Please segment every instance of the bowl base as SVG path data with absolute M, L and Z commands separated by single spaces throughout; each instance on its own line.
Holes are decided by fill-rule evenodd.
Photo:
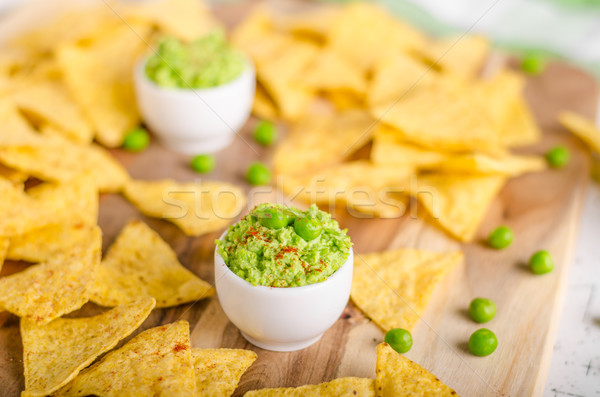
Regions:
M 234 140 L 234 134 L 228 134 L 230 133 L 213 137 L 191 141 L 189 140 L 161 139 L 162 144 L 169 149 L 184 154 L 193 155 L 214 153 L 228 146 Z
M 295 342 L 265 342 L 259 341 L 249 336 L 243 332 L 241 332 L 245 339 L 254 345 L 263 349 L 271 351 L 283 352 L 287 352 L 300 350 L 305 348 L 317 342 L 321 338 L 323 334 L 321 334 L 316 337 L 301 341 Z

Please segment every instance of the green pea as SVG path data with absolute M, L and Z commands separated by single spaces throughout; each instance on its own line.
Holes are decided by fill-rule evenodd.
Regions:
M 551 272 L 554 268 L 554 262 L 550 254 L 546 250 L 542 250 L 533 254 L 530 259 L 529 264 L 531 271 L 535 274 L 545 274 Z
M 568 164 L 570 160 L 570 152 L 566 147 L 562 146 L 556 146 L 546 153 L 546 159 L 549 165 L 553 168 L 562 168 Z
M 216 162 L 214 156 L 206 154 L 202 155 L 198 155 L 193 158 L 191 162 L 191 168 L 195 171 L 199 173 L 207 173 L 212 171 L 216 167 Z
M 143 128 L 139 127 L 132 130 L 127 133 L 123 141 L 122 146 L 126 150 L 134 152 L 138 152 L 144 150 L 148 146 L 150 141 L 150 137 L 147 131 Z
M 266 185 L 270 183 L 271 179 L 271 173 L 268 167 L 264 163 L 256 162 L 251 164 L 247 171 L 246 175 L 246 179 L 250 184 L 255 185 Z
M 484 323 L 490 321 L 496 315 L 497 309 L 495 304 L 492 300 L 484 298 L 476 298 L 471 301 L 468 309 L 469 315 L 475 322 L 480 323 Z
M 512 243 L 514 238 L 514 234 L 512 230 L 506 226 L 500 226 L 491 232 L 488 238 L 488 242 L 490 246 L 496 249 L 502 249 L 508 247 Z
M 390 345 L 396 352 L 400 353 L 404 353 L 408 352 L 411 348 L 413 343 L 412 338 L 410 332 L 404 329 L 400 328 L 395 328 L 388 331 L 385 336 L 384 341 Z
M 261 210 L 256 212 L 255 215 L 258 219 L 259 223 L 263 226 L 272 229 L 280 229 L 288 225 L 288 218 L 284 211 L 274 207 L 272 208 L 265 208 Z
M 533 52 L 525 56 L 522 61 L 521 65 L 521 69 L 525 72 L 532 75 L 536 75 L 540 74 L 544 71 L 546 66 L 546 62 L 545 57 L 541 54 Z
M 277 138 L 278 133 L 275 124 L 271 122 L 266 120 L 261 120 L 257 125 L 254 131 L 254 137 L 255 141 L 264 146 L 269 146 L 273 144 Z
M 322 230 L 322 226 L 319 221 L 305 217 L 297 217 L 294 222 L 294 229 L 297 234 L 306 241 L 310 241 L 320 236 Z
M 481 328 L 473 333 L 470 337 L 468 342 L 468 346 L 471 353 L 477 356 L 485 356 L 489 355 L 494 352 L 497 347 L 498 343 L 496 336 L 493 332 L 485 328 Z

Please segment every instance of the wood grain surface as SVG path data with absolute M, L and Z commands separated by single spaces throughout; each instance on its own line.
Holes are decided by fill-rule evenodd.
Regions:
M 526 96 L 544 133 L 543 143 L 524 151 L 530 153 L 543 153 L 557 143 L 566 144 L 573 153 L 572 163 L 565 169 L 527 175 L 510 181 L 492 205 L 473 243 L 460 244 L 433 226 L 418 218 L 418 208 L 397 219 L 363 219 L 350 216 L 344 207 L 334 209 L 335 216 L 342 226 L 348 228 L 358 254 L 402 247 L 413 247 L 440 251 L 462 249 L 466 256 L 466 262 L 449 275 L 435 292 L 430 305 L 413 333 L 414 346 L 407 356 L 425 367 L 463 396 L 525 396 L 542 394 L 553 345 L 561 302 L 589 172 L 589 162 L 583 147 L 557 124 L 556 115 L 559 110 L 570 109 L 591 117 L 595 113 L 598 90 L 592 77 L 567 65 L 557 63 L 550 65 L 545 74 L 528 79 Z M 297 386 L 325 381 L 344 376 L 375 377 L 375 347 L 383 338 L 383 333 L 350 302 L 341 317 L 319 342 L 304 350 L 290 353 L 269 352 L 249 345 L 219 307 L 217 296 L 194 303 L 163 310 L 155 310 L 135 334 L 154 326 L 185 318 L 190 322 L 193 347 L 221 347 L 250 349 L 258 352 L 258 359 L 243 377 L 235 396 L 263 387 Z M 144 217 L 120 195 L 104 195 L 101 200 L 99 224 L 104 234 L 104 251 L 129 219 L 143 219 L 173 247 L 182 263 L 200 277 L 212 282 L 214 242 L 221 232 L 194 238 L 186 237 L 176 226 L 164 221 Z M 271 194 L 245 185 L 243 175 L 251 161 L 270 161 L 273 151 L 254 144 L 250 138 L 251 120 L 231 146 L 217 154 L 218 168 L 206 179 L 230 181 L 245 186 L 253 202 L 268 200 Z M 154 141 L 149 149 L 137 155 L 114 150 L 113 154 L 124 163 L 134 178 L 148 179 L 171 178 L 188 181 L 199 177 L 188 168 L 189 158 L 170 152 Z M 17 396 L 23 388 L 22 351 L 17 317 L 0 312 L 0 396 Z M 498 315 L 486 326 L 495 332 L 499 340 L 498 350 L 489 357 L 481 358 L 470 355 L 466 349 L 467 338 L 479 327 L 469 319 L 466 310 L 471 299 L 479 295 L 493 299 L 498 304 Z M 480 242 L 497 224 L 506 224 L 515 231 L 516 239 L 509 249 L 495 252 Z M 544 276 L 534 276 L 527 270 L 526 263 L 530 255 L 538 249 L 548 249 L 556 260 L 556 271 Z M 217 14 L 230 25 L 240 20 L 248 4 L 223 6 L 216 9 Z M 88 303 L 71 317 L 93 315 L 105 310 Z M 25 264 L 8 262 L 0 275 L 7 275 L 23 269 Z

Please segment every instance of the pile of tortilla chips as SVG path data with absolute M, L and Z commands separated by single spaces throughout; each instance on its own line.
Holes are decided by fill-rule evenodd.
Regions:
M 490 50 L 489 43 L 481 37 L 471 36 L 431 38 L 372 3 L 357 2 L 341 6 L 321 6 L 283 14 L 274 7 L 259 6 L 232 34 L 233 42 L 252 56 L 256 65 L 258 84 L 253 112 L 259 117 L 284 120 L 291 124 L 289 133 L 276 149 L 274 163 L 282 190 L 293 198 L 324 204 L 344 203 L 350 210 L 385 217 L 404 215 L 409 197 L 417 198 L 429 218 L 462 242 L 472 240 L 487 209 L 508 178 L 546 168 L 541 156 L 512 154 L 509 149 L 537 143 L 540 132 L 523 97 L 524 78 L 517 72 L 503 68 L 491 71 L 481 78 Z

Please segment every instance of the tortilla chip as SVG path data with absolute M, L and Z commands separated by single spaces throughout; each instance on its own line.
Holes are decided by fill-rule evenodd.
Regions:
M 303 81 L 307 86 L 315 90 L 324 91 L 332 91 L 347 90 L 361 95 L 365 93 L 367 83 L 365 74 L 357 67 L 337 53 L 325 50 L 321 50 L 314 61 L 310 66 L 304 76 Z
M 464 83 L 448 78 L 439 77 L 431 80 L 422 80 L 408 92 L 395 102 L 375 106 L 371 108 L 371 113 L 374 118 L 379 119 L 384 123 L 393 126 L 407 140 L 414 143 L 439 150 L 456 151 L 476 150 L 493 153 L 498 151 L 500 135 L 498 130 L 479 107 L 472 89 Z
M 57 81 L 45 80 L 47 81 L 37 81 L 19 90 L 14 96 L 16 105 L 24 111 L 31 113 L 66 132 L 66 137 L 78 143 L 90 143 L 93 138 L 93 130 L 87 119 L 83 115 L 64 85 Z
M 11 182 L 16 186 L 23 186 L 23 183 L 30 177 L 26 173 L 10 168 L 0 164 L 0 178 L 5 179 Z
M 57 254 L 47 261 L 38 265 L 34 265 L 21 272 L 0 279 L 0 306 L 12 313 L 38 324 L 45 324 L 63 315 L 79 308 L 88 301 L 89 294 L 88 290 L 95 270 L 100 261 L 101 231 L 97 227 L 90 230 L 88 238 L 65 252 Z
M 84 173 L 88 174 L 101 192 L 118 192 L 129 178 L 128 174 L 118 161 L 103 148 L 97 145 L 78 145 L 63 138 L 53 137 L 45 137 L 34 145 L 22 146 L 10 146 L 0 147 L 0 162 L 10 167 L 46 181 L 67 182 Z
M 237 349 L 193 349 L 192 352 L 196 381 L 196 396 L 227 397 L 231 396 L 237 387 L 241 377 L 252 364 L 256 360 L 257 356 L 253 351 Z
M 395 199 L 391 196 L 403 193 L 407 194 L 408 178 L 415 173 L 412 167 L 406 167 L 374 165 L 365 160 L 339 164 L 314 173 L 297 176 L 283 176 L 281 182 L 283 191 L 293 200 L 298 199 L 310 204 L 316 203 L 318 204 L 333 205 L 337 202 L 347 203 L 348 207 L 360 212 L 388 218 L 394 217 L 404 214 L 406 209 L 406 203 L 402 200 Z
M 247 392 L 243 397 L 275 397 L 279 396 L 292 397 L 311 397 L 332 396 L 340 397 L 344 396 L 352 397 L 356 396 L 369 397 L 375 397 L 375 383 L 373 379 L 350 377 L 345 378 L 339 378 L 332 381 L 323 383 L 316 385 L 307 385 L 296 388 L 277 388 L 256 390 Z
M 57 392 L 55 396 L 80 396 L 95 395 L 107 397 L 128 395 L 133 396 L 195 396 L 195 378 L 189 332 L 189 325 L 187 321 L 178 322 L 157 327 L 142 332 L 120 348 L 107 354 L 98 362 L 84 370 L 71 382 Z
M 131 202 L 143 213 L 149 216 L 167 220 L 177 225 L 186 235 L 197 236 L 217 231 L 226 227 L 241 211 L 245 205 L 246 197 L 240 188 L 230 184 L 221 182 L 187 183 L 179 183 L 172 180 L 142 181 L 138 180 L 128 182 L 124 190 L 127 199 Z
M 370 318 L 385 331 L 395 328 L 401 328 L 412 330 L 416 323 L 424 313 L 434 288 L 446 275 L 451 270 L 463 260 L 462 252 L 441 253 L 411 249 L 399 249 L 377 253 L 355 255 L 354 264 L 354 272 L 351 296 L 354 303 Z
M 173 306 L 202 299 L 214 295 L 214 290 L 210 284 L 200 279 L 180 264 L 175 253 L 167 243 L 155 232 L 144 223 L 139 221 L 131 221 L 121 232 L 105 256 L 96 272 L 91 288 L 91 301 L 103 306 L 115 306 L 132 302 L 141 297 L 155 297 L 157 308 Z
M 269 96 L 261 85 L 257 85 L 256 89 L 255 94 L 252 111 L 253 115 L 262 119 L 273 120 L 277 119 L 278 111 L 273 101 Z
M 456 392 L 444 384 L 434 375 L 416 363 L 396 352 L 386 343 L 382 343 L 377 346 L 376 381 L 376 397 L 411 397 L 450 396 L 457 397 Z
M 426 39 L 422 33 L 410 26 L 394 18 L 382 8 L 375 4 L 369 3 L 356 2 L 344 7 L 332 23 L 327 39 L 327 49 L 337 53 L 348 59 L 353 64 L 367 72 L 378 59 L 391 51 L 409 51 L 420 47 L 426 44 Z
M 8 251 L 9 242 L 8 238 L 0 236 L 0 271 L 1 271 L 6 257 L 7 249 Z
M 381 126 L 375 134 L 371 151 L 371 160 L 376 164 L 396 165 L 402 167 L 415 167 L 420 168 L 437 164 L 449 158 L 450 154 L 446 152 L 420 146 L 406 142 L 396 130 L 387 126 Z
M 423 175 L 418 178 L 416 190 L 412 193 L 437 223 L 450 234 L 461 241 L 467 242 L 472 240 L 491 203 L 503 186 L 506 180 L 504 176 L 494 175 L 478 176 L 439 174 Z
M 469 79 L 477 77 L 481 71 L 486 61 L 489 54 L 491 45 L 489 41 L 481 36 L 469 35 L 464 35 L 460 36 L 452 36 L 432 41 L 427 45 L 420 47 L 419 51 L 429 63 L 433 64 L 444 72 L 453 74 L 462 78 Z
M 15 186 L 12 182 L 4 178 L 0 178 L 0 190 L 2 193 L 0 196 L 0 211 L 3 215 L 0 218 L 0 236 L 10 236 L 24 233 L 36 227 L 37 220 L 33 210 L 35 207 L 35 201 L 31 198 L 23 191 L 23 187 L 18 185 Z
M 48 260 L 58 253 L 68 250 L 82 241 L 86 239 L 90 229 L 84 223 L 79 222 L 73 223 L 52 224 L 38 229 L 35 229 L 23 235 L 15 236 L 11 237 L 8 251 L 6 257 L 12 260 L 21 260 L 36 263 L 42 262 Z
M 13 101 L 5 98 L 0 98 L 0 124 L 2 127 L 2 133 L 0 133 L 0 147 L 7 145 L 24 145 L 38 142 L 40 137 L 26 120 L 19 112 Z
M 139 37 L 148 38 L 151 27 L 137 23 L 122 24 L 106 33 L 91 45 L 83 47 L 73 45 L 59 46 L 56 55 L 67 86 L 71 94 L 95 128 L 97 140 L 106 147 L 120 146 L 127 131 L 139 124 L 140 119 L 136 108 L 133 85 L 133 72 L 134 65 L 140 55 L 147 50 L 147 45 Z
M 319 4 L 318 6 L 307 10 L 300 10 L 292 12 L 285 12 L 274 16 L 273 23 L 275 28 L 281 30 L 299 35 L 299 36 L 312 38 L 320 42 L 324 41 L 335 19 L 339 14 L 340 8 L 336 6 L 331 6 L 324 4 Z
M 270 12 L 264 6 L 256 6 L 247 17 L 242 20 L 231 33 L 231 41 L 233 45 L 245 51 L 256 61 L 261 62 L 266 60 L 264 55 L 271 53 L 280 49 L 291 40 L 291 36 L 273 31 L 273 18 Z M 262 42 L 263 46 L 258 45 Z
M 593 151 L 600 154 L 600 128 L 598 128 L 594 122 L 581 115 L 571 112 L 566 111 L 559 114 L 559 122 L 566 128 L 578 137 Z
M 423 168 L 438 170 L 442 172 L 448 173 L 485 174 L 503 175 L 509 177 L 516 177 L 525 173 L 541 171 L 547 168 L 547 162 L 543 157 L 531 155 L 516 155 L 508 154 L 499 157 L 495 157 L 480 153 L 453 156 L 444 161 L 429 167 Z
M 501 134 L 500 139 L 502 145 L 510 147 L 518 147 L 532 145 L 540 141 L 542 136 L 540 129 L 535 120 L 529 108 L 524 99 L 519 98 L 510 105 L 510 110 L 509 115 L 504 121 L 501 127 Z
M 351 91 L 343 90 L 337 91 L 331 91 L 323 93 L 323 97 L 329 100 L 334 106 L 338 111 L 343 112 L 347 110 L 356 109 L 360 109 L 364 108 L 364 97 Z
M 349 110 L 338 114 L 326 115 L 316 115 L 306 118 L 295 125 L 286 137 L 277 147 L 273 158 L 274 170 L 278 173 L 290 175 L 309 172 L 340 161 L 362 147 L 371 137 L 375 128 L 375 121 L 365 112 L 361 110 Z
M 24 396 L 45 396 L 51 394 L 72 380 L 81 370 L 89 365 L 101 354 L 115 347 L 120 340 L 126 337 L 141 325 L 150 313 L 156 302 L 151 298 L 145 298 L 128 305 L 120 306 L 95 317 L 68 319 L 59 318 L 45 325 L 39 325 L 25 319 L 21 321 L 21 334 L 23 342 L 23 351 L 25 386 Z

